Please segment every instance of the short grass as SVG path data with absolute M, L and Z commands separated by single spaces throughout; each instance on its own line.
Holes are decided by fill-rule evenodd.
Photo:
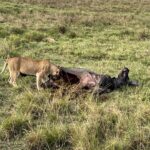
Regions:
M 21 78 L 18 80 L 19 88 L 14 88 L 7 83 L 9 75 L 7 70 L 0 78 L 0 150 L 11 149 L 15 150 L 19 149 L 42 150 L 104 150 L 102 149 L 111 150 L 148 150 L 150 146 L 150 2 L 147 0 L 138 1 L 122 0 L 108 0 L 106 1 L 100 0 L 13 0 L 0 0 L 0 67 L 1 69 L 8 53 L 12 56 L 28 56 L 37 59 L 49 59 L 53 62 L 59 65 L 69 67 L 81 67 L 90 69 L 96 72 L 116 76 L 119 70 L 125 66 L 131 70 L 130 77 L 139 81 L 141 86 L 135 88 L 125 87 L 112 93 L 101 96 L 97 98 L 88 93 L 82 93 L 78 96 L 71 92 L 70 87 L 63 96 L 62 89 L 55 92 L 48 90 L 38 92 L 35 88 L 35 78 L 31 77 Z

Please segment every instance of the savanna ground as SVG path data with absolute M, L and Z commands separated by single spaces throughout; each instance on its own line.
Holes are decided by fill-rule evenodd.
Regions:
M 53 62 L 59 65 L 69 67 L 82 67 L 87 68 L 96 72 L 116 76 L 121 68 L 126 66 L 131 70 L 130 75 L 131 78 L 139 81 L 142 84 L 136 88 L 125 87 L 108 94 L 103 95 L 97 98 L 88 93 L 83 93 L 75 97 L 70 88 L 68 88 L 68 93 L 62 96 L 62 89 L 54 92 L 49 89 L 39 92 L 34 88 L 35 78 L 31 77 L 19 78 L 18 82 L 19 88 L 14 88 L 7 82 L 9 75 L 7 70 L 0 78 L 0 149 L 5 150 L 9 149 L 14 150 L 41 150 L 45 149 L 56 150 L 116 150 L 148 150 L 150 147 L 150 0 L 144 0 L 70 0 L 0 0 L 0 67 L 1 69 L 8 53 L 12 56 L 29 56 L 36 59 L 49 59 Z M 54 38 L 55 42 L 49 39 Z

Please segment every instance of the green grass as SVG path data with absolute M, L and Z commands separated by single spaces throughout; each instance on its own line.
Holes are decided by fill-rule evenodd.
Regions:
M 106 1 L 98 0 L 47 0 L 39 1 L 33 0 L 29 1 L 25 0 L 0 0 L 0 67 L 1 69 L 8 53 L 12 56 L 28 56 L 37 59 L 50 59 L 52 62 L 62 66 L 71 67 L 81 67 L 93 70 L 98 73 L 116 76 L 120 70 L 125 66 L 130 69 L 130 78 L 140 81 L 140 86 L 136 88 L 126 87 L 108 94 L 103 95 L 97 98 L 88 93 L 82 93 L 78 96 L 72 93 L 72 88 L 68 87 L 68 91 L 62 94 L 65 90 L 61 89 L 55 92 L 49 89 L 38 92 L 35 88 L 35 77 L 18 78 L 18 82 L 19 88 L 14 88 L 7 83 L 9 75 L 8 70 L 0 76 L 0 150 L 11 149 L 15 150 L 19 149 L 42 150 L 48 149 L 55 150 L 115 150 L 148 150 L 150 146 L 150 63 L 150 2 L 145 0 L 141 1 L 117 0 L 110 0 Z

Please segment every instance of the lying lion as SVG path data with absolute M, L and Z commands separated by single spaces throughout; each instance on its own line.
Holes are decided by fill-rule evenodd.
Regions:
M 10 74 L 9 83 L 13 85 L 13 86 L 17 86 L 16 81 L 19 75 L 21 74 L 28 75 L 32 75 L 36 76 L 36 80 L 37 88 L 39 91 L 41 88 L 41 84 L 45 82 L 49 79 L 48 76 L 49 75 L 55 76 L 59 75 L 60 69 L 55 65 L 51 63 L 47 60 L 34 60 L 30 58 L 22 57 L 14 57 L 12 58 L 7 58 L 6 62 L 5 63 L 1 73 L 3 73 L 8 65 L 9 72 Z

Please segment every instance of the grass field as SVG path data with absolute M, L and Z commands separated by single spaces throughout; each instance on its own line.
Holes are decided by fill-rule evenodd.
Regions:
M 37 59 L 49 59 L 53 62 L 61 66 L 72 67 L 80 67 L 87 68 L 96 72 L 116 76 L 121 69 L 125 66 L 130 69 L 130 78 L 140 81 L 140 86 L 136 88 L 126 87 L 108 94 L 95 98 L 90 93 L 83 93 L 76 97 L 68 87 L 68 94 L 62 96 L 62 90 L 54 92 L 49 89 L 39 92 L 32 86 L 35 86 L 35 77 L 31 77 L 19 78 L 18 82 L 19 88 L 14 88 L 7 83 L 9 75 L 8 70 L 0 76 L 0 150 L 102 150 L 149 150 L 150 146 L 150 0 L 82 0 L 0 0 L 0 68 L 1 70 L 8 53 L 12 56 L 28 56 Z

